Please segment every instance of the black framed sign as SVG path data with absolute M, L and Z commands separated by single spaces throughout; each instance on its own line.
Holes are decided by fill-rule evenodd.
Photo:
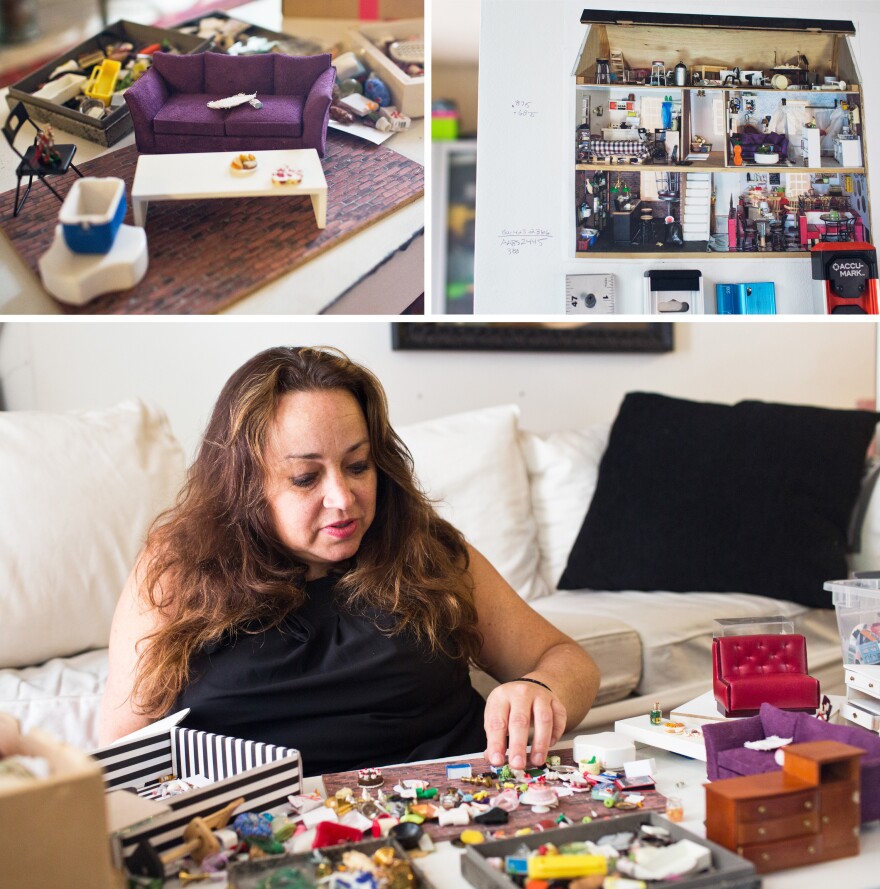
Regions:
M 397 322 L 392 323 L 392 345 L 395 350 L 455 350 L 563 352 L 668 352 L 674 349 L 674 324 L 669 322 Z

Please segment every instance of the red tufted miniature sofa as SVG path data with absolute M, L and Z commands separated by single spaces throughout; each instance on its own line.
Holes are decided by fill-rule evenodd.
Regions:
M 766 702 L 787 710 L 816 710 L 819 705 L 819 682 L 808 674 L 805 636 L 798 634 L 755 635 L 720 637 L 713 638 L 713 690 L 720 711 L 727 717 L 751 716 L 757 714 L 762 703 Z

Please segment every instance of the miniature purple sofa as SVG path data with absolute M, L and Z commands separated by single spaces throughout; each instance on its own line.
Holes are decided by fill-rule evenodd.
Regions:
M 760 708 L 758 715 L 724 722 L 705 724 L 702 728 L 707 754 L 707 775 L 710 780 L 765 773 L 778 770 L 773 751 L 758 751 L 742 747 L 745 742 L 758 740 L 773 736 L 792 739 L 795 744 L 816 741 L 835 741 L 863 749 L 867 754 L 861 758 L 861 821 L 866 822 L 880 819 L 880 736 L 858 726 L 833 725 L 818 719 L 805 712 L 786 711 L 765 703 Z
M 239 57 L 210 52 L 190 55 L 178 55 L 158 52 L 153 55 L 153 66 L 123 94 L 133 120 L 137 148 L 142 154 L 313 148 L 323 157 L 335 73 L 329 54 L 297 57 L 274 53 Z M 243 93 L 256 93 L 262 107 L 258 109 L 247 103 L 225 110 L 207 108 L 207 102 Z

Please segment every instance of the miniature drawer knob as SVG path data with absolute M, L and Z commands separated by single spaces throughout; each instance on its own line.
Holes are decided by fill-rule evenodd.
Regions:
M 804 819 L 802 823 L 805 828 L 809 828 L 811 825 L 811 821 L 808 819 Z M 823 816 L 823 823 L 828 823 L 828 821 L 827 817 Z
M 859 804 L 860 802 L 860 792 L 857 790 L 853 792 L 852 796 L 852 800 L 854 804 Z
M 763 814 L 766 813 L 766 806 L 762 805 L 759 805 L 757 810 L 759 814 Z
M 766 829 L 762 827 L 759 827 L 757 832 L 759 836 L 764 836 L 766 833 Z
M 816 854 L 816 850 L 814 846 L 809 846 L 807 849 L 808 854 L 812 855 Z
M 828 815 L 823 815 L 821 820 L 824 825 L 826 825 L 830 823 L 830 819 Z M 809 823 L 806 821 L 804 822 L 805 826 Z
M 808 800 L 804 802 L 804 808 L 809 811 L 813 808 L 813 803 Z
M 769 861 L 770 859 L 770 854 L 764 851 L 761 855 L 761 859 L 764 861 Z

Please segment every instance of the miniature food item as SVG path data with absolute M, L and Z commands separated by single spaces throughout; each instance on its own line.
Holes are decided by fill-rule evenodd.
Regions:
M 256 157 L 251 153 L 241 153 L 234 158 L 230 165 L 233 171 L 238 172 L 250 172 L 256 169 L 258 164 Z
M 272 172 L 272 182 L 281 185 L 297 185 L 303 180 L 303 171 L 294 169 L 286 165 L 282 165 Z
M 679 722 L 666 722 L 662 724 L 665 732 L 675 734 L 679 734 L 683 732 L 685 727 L 683 723 Z

